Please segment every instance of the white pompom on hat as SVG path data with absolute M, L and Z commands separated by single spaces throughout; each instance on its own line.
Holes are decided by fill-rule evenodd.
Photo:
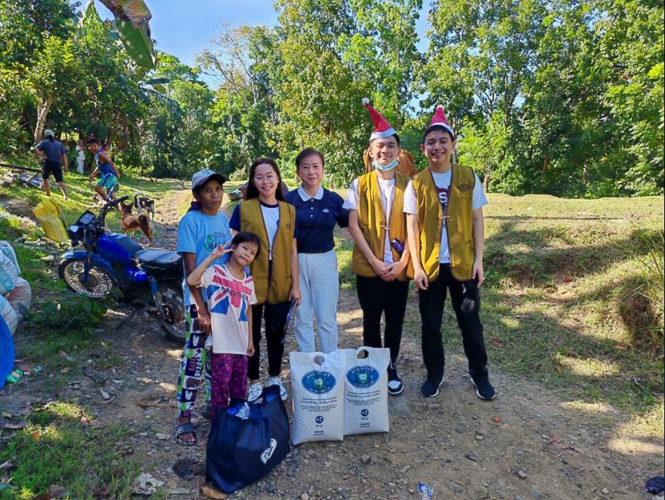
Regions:
M 375 127 L 370 137 L 370 141 L 380 138 L 384 138 L 396 135 L 396 131 L 394 129 L 384 117 L 369 104 L 369 98 L 363 98 L 362 102 L 368 111 Z
M 431 130 L 438 127 L 441 127 L 448 131 L 455 139 L 455 133 L 452 127 L 449 123 L 445 115 L 444 110 L 442 105 L 438 105 L 436 111 L 426 132 L 426 134 Z

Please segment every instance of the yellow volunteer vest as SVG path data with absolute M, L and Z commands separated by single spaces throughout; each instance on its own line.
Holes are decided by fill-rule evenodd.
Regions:
M 472 169 L 453 164 L 451 184 L 446 215 L 443 211 L 430 169 L 424 170 L 414 178 L 413 184 L 418 204 L 418 219 L 420 234 L 420 262 L 429 279 L 436 280 L 439 273 L 439 263 L 441 232 L 443 228 L 443 216 L 447 216 L 447 230 L 451 259 L 451 270 L 454 277 L 460 281 L 472 280 L 472 268 L 475 261 L 475 247 L 473 239 L 473 205 L 472 200 L 475 177 Z
M 385 238 L 385 230 L 388 229 L 391 242 L 395 238 L 401 241 L 406 249 L 407 243 L 406 219 L 403 209 L 404 192 L 410 179 L 402 174 L 396 172 L 395 181 L 395 192 L 390 219 L 390 227 L 386 228 L 386 219 L 381 198 L 381 194 L 376 172 L 372 171 L 358 178 L 358 192 L 359 196 L 358 213 L 358 220 L 359 226 L 372 252 L 379 260 L 383 261 Z M 355 274 L 364 277 L 376 277 L 376 274 L 362 252 L 354 245 L 352 264 L 352 268 Z M 413 277 L 413 269 L 410 259 L 407 268 L 398 276 L 398 280 L 405 281 Z M 392 255 L 396 263 L 402 256 L 392 247 Z
M 296 218 L 295 209 L 292 205 L 279 201 L 279 207 L 280 213 L 279 226 L 274 239 L 272 250 L 272 270 L 270 270 L 270 246 L 259 199 L 255 198 L 242 202 L 240 212 L 240 230 L 255 233 L 259 237 L 261 244 L 260 253 L 250 266 L 250 270 L 254 280 L 256 298 L 258 304 L 266 303 L 275 304 L 287 301 L 292 287 L 291 266 L 290 260 L 295 229 Z

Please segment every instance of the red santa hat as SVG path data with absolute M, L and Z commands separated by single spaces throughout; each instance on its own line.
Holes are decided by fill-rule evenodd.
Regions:
M 384 138 L 396 135 L 396 131 L 394 129 L 383 116 L 372 107 L 369 103 L 369 98 L 363 98 L 362 102 L 368 111 L 375 127 L 370 137 L 370 141 L 380 138 Z
M 438 105 L 436 111 L 426 132 L 426 134 L 431 130 L 437 127 L 443 128 L 451 134 L 454 139 L 456 134 L 446 118 L 442 105 Z

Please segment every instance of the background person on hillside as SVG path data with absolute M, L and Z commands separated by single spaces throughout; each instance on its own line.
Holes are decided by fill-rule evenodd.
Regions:
M 414 270 L 414 280 L 419 290 L 419 299 L 422 324 L 422 349 L 427 378 L 422 387 L 424 397 L 436 397 L 444 378 L 444 351 L 441 329 L 446 295 L 448 290 L 463 338 L 464 350 L 468 360 L 471 379 L 476 387 L 478 397 L 485 400 L 494 400 L 495 391 L 489 380 L 482 324 L 480 320 L 480 297 L 479 290 L 484 278 L 483 261 L 484 227 L 482 207 L 487 204 L 480 180 L 470 168 L 451 164 L 450 157 L 456 146 L 456 137 L 443 112 L 443 108 L 439 106 L 429 128 L 425 132 L 421 147 L 429 163 L 428 168 L 416 176 L 410 183 L 405 194 L 404 209 L 408 219 L 408 234 Z
M 118 184 L 120 177 L 119 171 L 114 163 L 106 152 L 102 150 L 99 141 L 95 138 L 87 140 L 88 146 L 95 159 L 96 167 L 91 173 L 89 178 L 92 182 L 97 173 L 101 174 L 100 180 L 93 189 L 105 200 L 113 199 L 113 190 Z
M 298 246 L 299 284 L 302 297 L 301 305 L 296 309 L 295 334 L 301 352 L 313 352 L 317 350 L 313 325 L 313 312 L 316 318 L 319 342 L 318 351 L 329 353 L 337 349 L 338 342 L 337 309 L 339 286 L 337 255 L 334 249 L 334 230 L 336 225 L 348 227 L 348 211 L 343 208 L 344 200 L 336 193 L 322 187 L 324 172 L 324 159 L 321 153 L 312 149 L 305 149 L 295 158 L 296 172 L 302 183 L 298 189 L 288 192 L 285 197 L 286 201 L 295 206 L 298 231 L 297 242 Z
M 407 272 L 409 261 L 409 252 L 406 242 L 406 219 L 402 208 L 404 192 L 409 181 L 408 177 L 395 171 L 400 148 L 398 135 L 389 123 L 375 110 L 370 106 L 368 99 L 363 101 L 376 127 L 370 137 L 370 153 L 374 170 L 353 181 L 348 192 L 344 206 L 349 212 L 349 231 L 354 241 L 352 268 L 356 276 L 357 293 L 363 313 L 363 335 L 364 345 L 370 347 L 386 347 L 390 349 L 391 362 L 388 368 L 388 389 L 390 394 L 397 395 L 403 392 L 404 386 L 396 368 L 400 348 L 409 287 Z M 381 319 L 384 312 L 386 325 L 383 343 L 381 333 Z
M 42 170 L 42 176 L 46 195 L 50 197 L 50 191 L 49 178 L 52 173 L 65 200 L 67 199 L 66 189 L 63 174 L 67 172 L 67 158 L 65 146 L 59 141 L 55 141 L 53 130 L 47 129 L 43 132 L 46 140 L 41 141 L 34 149 L 35 154 L 43 161 Z
M 212 391 L 211 396 L 212 415 L 246 399 L 248 357 L 254 354 L 253 338 L 250 334 L 252 323 L 251 306 L 256 303 L 253 278 L 243 270 L 252 263 L 260 251 L 260 242 L 258 237 L 252 233 L 242 232 L 234 236 L 229 249 L 219 245 L 189 276 L 186 281 L 190 287 L 203 287 L 208 298 L 208 303 L 211 320 L 212 335 L 208 336 L 206 346 L 211 348 Z M 232 253 L 227 264 L 211 264 L 228 252 Z
M 76 159 L 77 163 L 77 172 L 81 174 L 85 173 L 84 172 L 85 160 L 85 148 L 83 140 L 79 140 L 79 141 L 76 147 L 77 157 Z
M 252 307 L 253 321 L 253 337 L 255 353 L 249 360 L 248 375 L 250 382 L 248 401 L 258 399 L 263 390 L 260 380 L 260 357 L 261 321 L 264 316 L 269 366 L 269 385 L 278 385 L 282 400 L 289 398 L 280 378 L 283 359 L 287 317 L 292 306 L 297 307 L 301 300 L 298 276 L 298 257 L 295 207 L 285 202 L 280 188 L 281 176 L 277 163 L 272 158 L 257 158 L 251 166 L 249 173 L 250 179 L 247 191 L 247 199 L 235 207 L 230 223 L 231 229 L 237 232 L 251 232 L 260 237 L 262 251 L 252 264 L 251 271 L 254 281 L 258 303 Z
M 181 364 L 179 370 L 177 396 L 179 415 L 175 425 L 175 438 L 178 443 L 187 446 L 196 445 L 196 430 L 191 422 L 191 416 L 197 397 L 199 386 L 205 375 L 205 387 L 204 402 L 208 404 L 210 397 L 210 366 L 208 352 L 205 348 L 206 337 L 211 331 L 211 319 L 207 304 L 207 296 L 197 287 L 189 287 L 183 280 L 183 290 L 187 324 L 187 331 Z M 207 168 L 194 174 L 192 178 L 192 193 L 196 201 L 178 225 L 178 238 L 177 251 L 183 256 L 185 280 L 218 246 L 225 246 L 232 240 L 227 218 L 220 210 L 223 199 L 223 185 L 227 178 Z M 224 264 L 228 257 L 223 256 L 212 261 L 211 264 L 218 265 Z

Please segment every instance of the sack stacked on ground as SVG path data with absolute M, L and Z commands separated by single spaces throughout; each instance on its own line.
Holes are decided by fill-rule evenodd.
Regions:
M 13 290 L 19 274 L 17 267 L 12 260 L 3 253 L 0 253 L 0 295 L 5 295 Z
M 17 259 L 16 254 L 12 246 L 6 241 L 0 239 L 0 252 L 10 259 L 14 264 L 18 274 L 21 275 L 21 270 Z
M 19 319 L 18 315 L 7 300 L 0 294 L 0 316 L 4 321 L 7 325 L 11 334 L 14 335 L 18 325 Z
M 387 368 L 390 361 L 389 350 L 364 347 L 356 350 L 338 350 L 328 354 L 291 352 L 290 356 L 293 393 L 293 445 L 315 441 L 340 441 L 346 435 L 385 432 L 389 432 L 388 394 L 387 385 Z
M 345 358 L 344 353 L 339 350 L 329 354 L 290 352 L 290 359 L 293 396 L 293 426 L 292 437 L 294 445 L 315 441 L 342 441 L 344 434 L 344 394 Z
M 346 364 L 344 412 L 344 434 L 348 435 L 372 433 L 389 432 L 388 392 L 387 387 L 388 380 L 387 369 L 390 362 L 390 353 L 389 349 L 362 347 L 356 350 L 345 350 Z
M 25 280 L 19 277 L 20 269 L 14 250 L 8 242 L 4 241 L 0 241 L 0 314 L 6 323 L 12 335 L 14 334 L 20 321 L 27 316 L 29 310 L 31 305 L 31 288 L 29 283 Z

